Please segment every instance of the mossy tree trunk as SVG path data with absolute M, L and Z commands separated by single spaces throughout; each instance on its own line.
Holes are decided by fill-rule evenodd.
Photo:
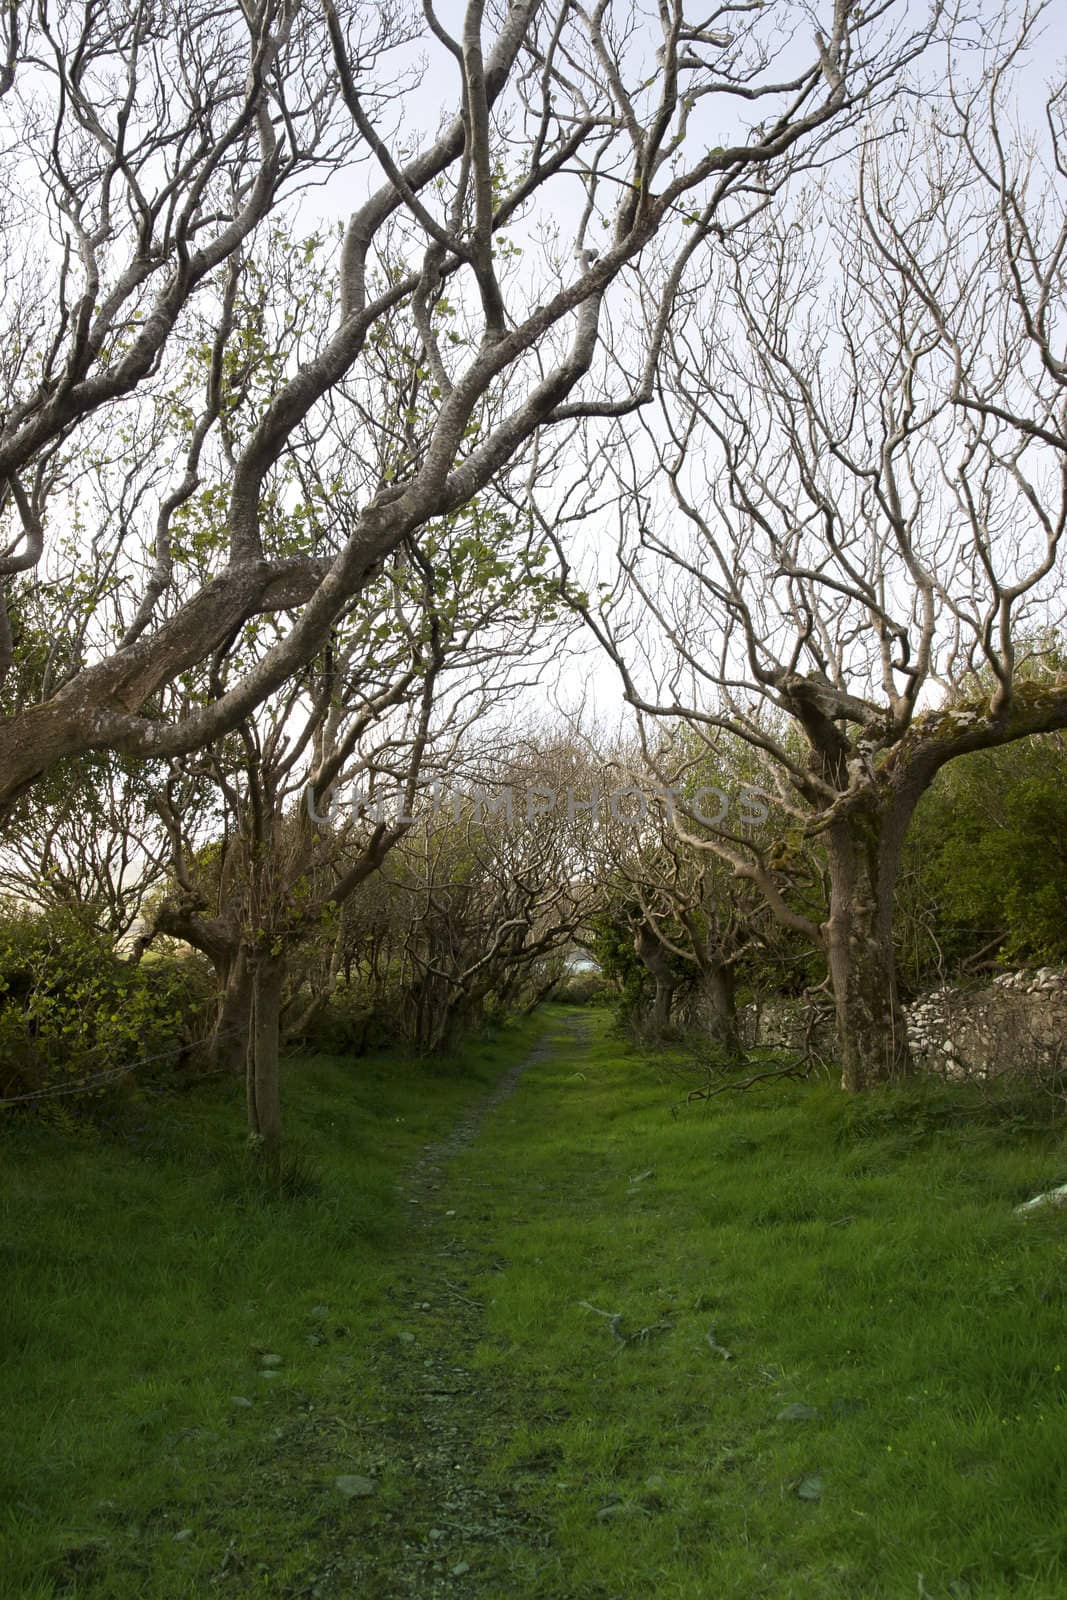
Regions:
M 272 1167 L 277 1166 L 280 1154 L 282 1128 L 280 1086 L 280 1027 L 282 994 L 284 975 L 284 960 L 279 956 L 265 952 L 256 952 L 250 962 L 252 973 L 252 1004 L 246 1063 L 246 1094 L 249 1132 Z
M 710 959 L 705 963 L 702 974 L 702 986 L 705 999 L 705 1026 L 712 1044 L 732 1056 L 738 1056 L 743 1052 L 737 1017 L 733 966 Z
M 830 915 L 824 931 L 830 979 L 835 1002 L 843 1089 L 854 1092 L 907 1075 L 912 1069 L 905 1018 L 899 996 L 893 935 L 893 904 L 901 850 L 914 802 L 899 801 L 883 812 L 873 805 L 836 821 L 826 832 L 830 885 Z

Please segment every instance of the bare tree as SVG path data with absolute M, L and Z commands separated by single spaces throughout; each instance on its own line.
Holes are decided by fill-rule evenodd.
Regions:
M 462 1026 L 478 1019 L 490 1001 L 503 1008 L 523 997 L 527 1005 L 562 972 L 562 953 L 588 915 L 593 889 L 586 870 L 596 818 L 574 804 L 573 778 L 589 768 L 567 738 L 537 734 L 520 740 L 504 759 L 499 752 L 467 751 L 464 785 L 440 813 L 412 832 L 388 865 L 389 882 L 410 901 L 404 954 L 412 1006 L 414 1040 L 423 1048 L 436 1049 L 448 1043 Z
M 690 1015 L 698 1014 L 714 1044 L 735 1055 L 741 1048 L 736 1006 L 736 977 L 739 964 L 754 946 L 756 917 L 763 908 L 758 896 L 743 897 L 729 885 L 727 871 L 711 851 L 693 851 L 679 837 L 665 808 L 655 807 L 653 827 L 625 835 L 613 829 L 612 912 L 624 918 L 632 931 L 635 952 L 653 979 L 654 999 L 648 1022 L 652 1036 L 662 1036 L 669 1028 L 678 999 L 685 999 Z
M 720 739 L 713 753 L 704 739 L 665 736 L 661 728 L 645 754 L 638 744 L 603 749 L 600 760 L 615 786 L 601 812 L 594 873 L 601 886 L 597 916 L 629 931 L 636 955 L 649 974 L 654 994 L 643 1026 L 656 1037 L 676 1021 L 699 1030 L 730 1055 L 743 1048 L 736 1001 L 739 980 L 753 992 L 788 977 L 789 943 L 756 883 L 738 880 L 727 861 L 711 846 L 731 840 L 762 857 L 785 903 L 808 912 L 820 901 L 820 887 L 810 855 L 788 863 L 773 853 L 779 827 L 750 785 L 759 773 L 743 741 Z
M 931 23 L 914 28 L 908 4 L 829 0 L 806 61 L 780 42 L 809 17 L 808 4 L 725 6 L 697 23 L 669 0 L 653 25 L 614 0 L 508 0 L 489 21 L 482 0 L 471 0 L 453 37 L 427 2 L 419 36 L 455 82 L 455 112 L 424 142 L 394 127 L 419 106 L 393 50 L 409 36 L 387 8 L 280 0 L 213 6 L 182 0 L 123 13 L 65 2 L 21 32 L 8 18 L 6 105 L 22 143 L 6 154 L 15 200 L 6 219 L 5 413 L 0 436 L 5 581 L 54 585 L 69 625 L 89 634 L 35 699 L 20 688 L 0 726 L 0 802 L 18 794 L 54 762 L 96 747 L 171 760 L 222 738 L 326 646 L 334 623 L 390 553 L 430 520 L 451 515 L 517 462 L 540 429 L 625 413 L 646 400 L 677 285 L 708 239 L 728 236 L 800 162 L 828 153 L 833 137 L 926 43 Z M 263 292 L 257 266 L 277 243 L 266 224 L 287 192 L 334 174 L 347 178 L 357 153 L 381 176 L 351 213 L 312 318 L 291 258 Z M 163 692 L 269 614 L 280 621 L 272 646 L 203 705 Z M 640 259 L 653 316 L 643 349 L 606 337 L 612 285 L 626 286 Z M 299 517 L 302 459 L 347 440 L 347 468 L 331 480 L 327 517 Z M 19 674 L 19 636 L 0 611 L 0 672 Z M 86 567 L 70 558 L 75 531 L 106 526 Z M 13 229 L 39 220 L 47 242 L 15 247 Z M 108 468 L 83 492 L 79 473 L 93 454 Z M 189 543 L 194 514 L 211 533 Z
M 867 144 L 851 191 L 811 190 L 791 212 L 780 211 L 743 254 L 724 246 L 710 304 L 695 298 L 672 334 L 659 416 L 633 448 L 621 509 L 619 555 L 629 594 L 664 642 L 641 655 L 611 597 L 586 615 L 620 668 L 628 697 L 644 719 L 675 719 L 713 750 L 724 732 L 744 738 L 763 763 L 763 786 L 780 816 L 779 867 L 796 839 L 818 838 L 827 855 L 831 909 L 821 923 L 783 900 L 769 853 L 740 839 L 682 828 L 687 843 L 714 851 L 742 879 L 757 884 L 779 916 L 824 950 L 835 995 L 844 1086 L 854 1090 L 910 1067 L 891 938 L 894 894 L 903 841 L 917 802 L 941 767 L 962 754 L 1067 726 L 1067 680 L 1029 670 L 1022 642 L 1063 623 L 1062 547 L 1067 517 L 1067 401 L 1061 361 L 1067 191 L 1062 86 L 1050 97 L 1045 151 L 1006 139 L 999 102 L 1007 81 L 996 72 L 984 115 L 973 97 L 917 132 Z
M 212 960 L 220 985 L 215 1047 L 221 1064 L 246 1068 L 250 1130 L 273 1154 L 280 1140 L 279 1046 L 288 1008 L 298 1029 L 310 1025 L 298 957 L 309 944 L 332 945 L 340 959 L 343 909 L 412 828 L 422 791 L 448 769 L 456 748 L 537 669 L 541 602 L 536 579 L 526 571 L 522 530 L 512 537 L 496 576 L 468 560 L 480 516 L 476 509 L 426 541 L 433 553 L 413 548 L 391 566 L 339 621 L 322 656 L 230 735 L 189 759 L 177 760 L 156 801 L 171 842 L 170 883 L 138 939 L 138 954 L 160 935 L 184 940 Z M 211 693 L 225 694 L 225 674 L 245 670 L 248 661 L 228 654 L 211 663 Z M 197 779 L 204 794 L 199 808 L 181 804 Z

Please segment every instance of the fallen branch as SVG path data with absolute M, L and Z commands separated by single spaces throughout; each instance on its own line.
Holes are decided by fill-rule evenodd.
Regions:
M 587 1302 L 583 1301 L 579 1303 L 581 1307 L 609 1321 L 610 1329 L 613 1337 L 622 1344 L 627 1343 L 627 1338 L 621 1331 L 622 1313 L 612 1313 L 593 1306 Z
M 717 1329 L 714 1324 L 709 1330 L 706 1336 L 706 1341 L 710 1349 L 715 1353 L 719 1355 L 725 1360 L 733 1360 L 733 1354 L 730 1350 L 717 1342 Z
M 473 1309 L 481 1311 L 485 1308 L 482 1302 L 467 1295 L 449 1280 L 445 1279 L 444 1283 L 446 1288 L 452 1296 Z
M 663 1322 L 647 1325 L 628 1335 L 622 1331 L 623 1314 L 606 1311 L 596 1307 L 587 1302 L 583 1301 L 578 1304 L 583 1308 L 607 1320 L 609 1324 L 612 1337 L 622 1346 L 646 1341 L 657 1333 L 669 1331 L 671 1324 Z
M 811 1067 L 791 1066 L 755 1074 L 744 1080 L 732 1081 L 713 1089 L 709 1087 L 690 1091 L 686 1101 L 687 1105 L 697 1100 L 708 1100 L 718 1095 L 732 1091 L 741 1092 L 763 1081 L 788 1078 L 800 1081 L 806 1081 Z

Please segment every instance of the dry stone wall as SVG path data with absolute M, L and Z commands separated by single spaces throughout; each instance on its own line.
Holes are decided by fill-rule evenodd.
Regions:
M 943 988 L 919 999 L 907 1011 L 909 1042 L 918 1065 L 949 1076 L 985 1078 L 1007 1072 L 1049 1071 L 1067 1063 L 1067 973 L 1048 967 L 1000 975 L 982 989 Z
M 920 1069 L 959 1078 L 986 1078 L 1008 1072 L 1045 1072 L 1067 1065 L 1067 971 L 1047 967 L 1003 974 L 981 988 L 947 986 L 919 998 L 905 1010 L 910 1048 Z M 751 1045 L 802 1052 L 807 1049 L 827 1060 L 834 1055 L 833 1011 L 822 1001 L 814 1010 L 809 1002 L 776 1000 L 745 1008 L 741 1019 L 744 1040 Z

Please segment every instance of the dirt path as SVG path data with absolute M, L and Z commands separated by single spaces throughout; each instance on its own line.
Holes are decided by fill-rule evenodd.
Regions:
M 499 1412 L 500 1403 L 470 1364 L 483 1330 L 483 1309 L 467 1287 L 475 1268 L 494 1267 L 490 1241 L 468 1227 L 460 1239 L 453 1218 L 477 1212 L 477 1195 L 452 1164 L 477 1136 L 485 1119 L 518 1088 L 524 1072 L 559 1049 L 559 1034 L 543 1039 L 499 1081 L 489 1096 L 442 1140 L 428 1147 L 402 1186 L 412 1217 L 412 1252 L 397 1278 L 396 1307 L 402 1330 L 383 1358 L 395 1406 L 377 1441 L 379 1455 L 411 1480 L 411 1508 L 382 1520 L 362 1575 L 361 1599 L 464 1597 L 486 1593 L 479 1574 L 491 1547 L 522 1544 L 532 1551 L 546 1547 L 547 1535 L 518 1499 L 486 1484 L 485 1423 Z M 580 1019 L 567 1024 L 568 1044 L 580 1046 L 585 1034 Z

